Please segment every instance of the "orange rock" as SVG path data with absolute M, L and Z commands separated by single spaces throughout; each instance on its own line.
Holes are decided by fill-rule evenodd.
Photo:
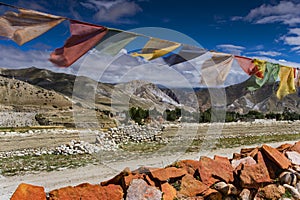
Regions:
M 123 191 L 120 185 L 115 185 L 102 186 L 98 185 L 93 185 L 86 183 L 79 185 L 75 187 L 71 187 L 71 186 L 51 191 L 49 194 L 49 200 L 119 200 L 123 199 Z
M 234 179 L 233 174 L 233 170 L 234 170 L 229 161 L 230 160 L 224 161 L 224 158 L 217 157 L 217 160 L 213 160 L 207 157 L 201 157 L 200 160 L 199 174 L 202 182 L 209 186 L 220 180 L 223 180 L 228 183 L 233 181 Z
M 204 197 L 200 196 L 195 196 L 197 197 L 189 197 L 184 200 L 204 200 Z
M 273 161 L 276 165 L 282 169 L 288 169 L 291 164 L 291 163 L 285 156 L 276 149 L 266 145 L 263 145 L 262 148 L 263 151 L 269 159 Z
M 150 170 L 152 177 L 158 179 L 160 181 L 166 181 L 171 178 L 176 178 L 184 176 L 184 175 L 188 173 L 185 170 L 173 167 L 169 167 L 167 168 L 152 170 Z
M 231 159 L 235 159 L 238 160 L 242 158 L 242 155 L 238 153 L 233 153 L 233 158 Z
M 249 155 L 245 155 L 250 153 L 256 148 L 243 148 L 240 150 L 240 154 L 242 154 L 243 156 L 247 156 Z
M 124 187 L 124 183 L 122 181 L 124 180 L 124 176 L 129 176 L 127 175 L 131 174 L 131 172 L 129 168 L 128 167 L 126 168 L 121 172 L 117 175 L 111 179 L 107 181 L 106 181 L 99 183 L 103 186 L 106 186 L 110 184 L 120 185 Z
M 28 184 L 22 183 L 18 186 L 18 187 L 14 193 L 11 198 L 11 200 L 34 200 L 32 199 L 41 200 L 46 200 L 46 195 L 44 191 L 44 187 L 36 186 Z
M 203 195 L 204 199 L 218 200 L 222 200 L 222 194 L 216 190 L 214 189 L 209 188 L 209 189 L 205 191 Z
M 283 186 L 274 184 L 270 184 L 264 187 L 259 189 L 257 195 L 258 196 L 263 199 L 280 199 L 285 192 L 285 188 Z
M 163 200 L 174 200 L 176 197 L 176 193 L 177 193 L 175 188 L 168 183 L 163 183 L 161 186 L 161 190 L 163 193 Z
M 195 160 L 182 160 L 177 162 L 172 166 L 176 165 L 175 166 L 183 169 L 187 171 L 189 174 L 194 175 L 195 171 L 199 168 L 200 164 L 200 162 Z
M 134 174 L 130 174 L 127 176 L 122 177 L 124 178 L 125 189 L 126 187 L 127 189 L 133 179 L 143 179 L 144 178 L 143 174 L 136 174 L 132 175 Z
M 147 184 L 151 186 L 155 186 L 156 185 L 154 181 L 147 175 L 144 175 L 144 179 L 147 183 Z
M 300 153 L 300 141 L 296 142 L 293 146 L 292 145 L 290 149 L 291 151 L 295 151 L 299 153 Z
M 186 174 L 182 179 L 179 193 L 183 195 L 188 197 L 192 197 L 202 193 L 208 189 L 208 187 L 203 183 L 195 179 L 192 175 L 188 174 Z
M 257 157 L 257 164 L 253 165 L 243 165 L 243 167 L 241 171 L 240 178 L 241 182 L 241 186 L 245 188 L 258 188 L 260 187 L 262 183 L 269 183 L 272 181 L 269 175 L 269 173 L 265 163 L 264 162 L 262 155 L 260 152 L 258 152 Z
M 291 144 L 286 143 L 284 144 L 283 144 L 276 148 L 277 150 L 283 153 L 284 152 L 290 149 L 292 146 Z
M 74 199 L 74 200 L 79 198 L 80 196 L 80 195 L 77 190 L 73 187 L 71 186 L 67 186 L 69 187 L 66 187 L 50 191 L 49 194 L 49 200 L 70 200 Z

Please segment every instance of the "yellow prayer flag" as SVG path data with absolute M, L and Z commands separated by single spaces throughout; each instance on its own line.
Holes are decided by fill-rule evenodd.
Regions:
M 156 58 L 158 58 L 167 54 L 173 51 L 181 46 L 181 44 L 179 43 L 159 39 L 155 38 L 151 38 L 143 48 L 141 53 L 135 52 L 131 54 L 131 55 L 135 57 L 139 56 L 143 57 L 148 60 L 152 60 Z
M 281 99 L 285 96 L 289 94 L 295 93 L 296 91 L 294 79 L 295 77 L 294 72 L 294 68 L 284 66 L 280 66 L 279 76 L 280 78 L 280 82 L 279 87 L 276 94 L 279 99 Z

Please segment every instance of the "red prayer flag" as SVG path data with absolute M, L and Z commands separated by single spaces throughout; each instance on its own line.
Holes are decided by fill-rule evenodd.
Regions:
M 70 29 L 71 35 L 66 41 L 63 47 L 56 49 L 51 54 L 49 60 L 53 63 L 59 66 L 64 67 L 68 67 L 71 65 L 83 55 L 87 52 L 98 43 L 105 36 L 108 31 L 106 27 L 101 26 L 87 23 L 74 20 L 70 20 Z
M 249 75 L 257 74 L 259 70 L 257 66 L 254 64 L 252 59 L 246 57 L 238 56 L 235 55 L 235 58 L 242 69 Z

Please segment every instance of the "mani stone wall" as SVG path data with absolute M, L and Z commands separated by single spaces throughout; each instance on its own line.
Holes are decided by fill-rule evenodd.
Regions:
M 37 120 L 36 122 L 35 117 L 36 113 L 32 112 L 10 112 L 6 111 L 8 112 L 0 112 L 0 127 L 19 127 L 34 126 L 38 125 Z

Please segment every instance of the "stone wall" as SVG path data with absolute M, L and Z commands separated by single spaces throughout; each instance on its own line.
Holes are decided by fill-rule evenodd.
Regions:
M 19 127 L 34 126 L 38 125 L 37 120 L 36 122 L 35 117 L 36 113 L 32 112 L 11 112 L 8 111 L 4 112 L 0 112 L 0 127 Z

